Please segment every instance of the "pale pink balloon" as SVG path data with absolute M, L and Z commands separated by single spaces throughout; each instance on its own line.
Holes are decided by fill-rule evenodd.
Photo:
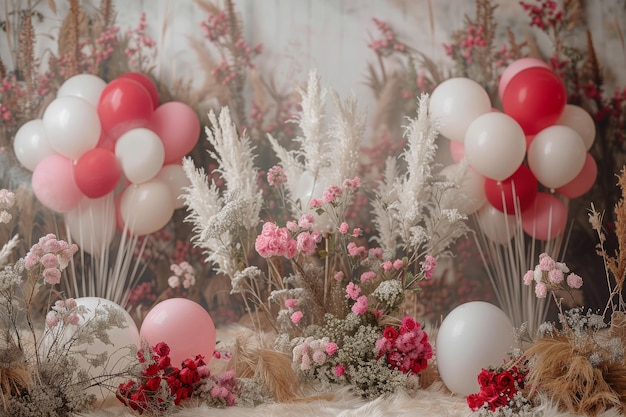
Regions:
M 171 190 L 174 199 L 173 202 L 175 209 L 183 208 L 184 204 L 184 200 L 180 197 L 185 193 L 184 188 L 188 187 L 192 184 L 186 175 L 181 165 L 177 164 L 169 164 L 164 166 L 155 177 L 167 183 Z
M 149 234 L 158 231 L 168 223 L 171 218 L 174 211 L 173 197 L 169 186 L 163 181 L 156 178 L 140 184 L 132 184 L 123 191 L 120 203 L 120 213 L 123 221 L 131 234 L 140 236 Z
M 182 362 L 189 358 L 193 359 L 198 355 L 202 355 L 207 363 L 212 359 L 216 342 L 216 330 L 212 319 L 208 312 L 200 305 L 186 298 L 170 298 L 155 305 L 149 312 L 142 323 L 139 335 L 152 346 L 163 341 L 170 347 L 170 358 L 173 366 L 180 367 Z
M 479 225 L 482 232 L 490 241 L 503 245 L 508 244 L 516 233 L 516 219 L 514 215 L 508 215 L 497 209 L 487 202 L 485 205 L 478 210 L 477 215 Z
M 45 158 L 38 163 L 33 172 L 31 181 L 34 194 L 44 206 L 59 213 L 65 213 L 75 208 L 83 197 L 83 194 L 75 183 L 73 172 L 73 162 L 69 159 L 57 154 L 55 154 Z
M 502 100 L 503 93 L 511 79 L 520 72 L 526 69 L 534 67 L 542 67 L 550 69 L 549 64 L 539 59 L 531 57 L 526 57 L 517 60 L 509 64 L 501 76 L 499 81 L 498 90 L 498 97 Z
M 576 198 L 582 196 L 590 190 L 595 182 L 598 170 L 597 165 L 591 154 L 587 153 L 584 165 L 580 172 L 572 181 L 557 189 L 558 193 L 570 199 Z
M 464 143 L 461 141 L 452 141 L 452 139 L 449 143 L 450 154 L 454 162 L 458 164 L 465 156 L 465 152 Z
M 198 141 L 200 133 L 200 122 L 194 110 L 189 106 L 180 102 L 172 101 L 160 105 L 154 112 L 149 126 L 162 140 L 165 151 L 165 164 L 176 163 L 180 163 L 181 158 L 191 151 Z
M 565 231 L 567 220 L 567 208 L 558 198 L 551 194 L 540 191 L 537 195 L 533 204 L 521 213 L 523 231 L 535 239 L 544 241 L 554 239 Z
M 130 130 L 122 135 L 117 141 L 115 145 L 115 154 L 127 179 L 133 183 L 141 183 L 153 179 L 163 166 L 164 156 L 164 147 L 159 137 L 152 131 L 146 128 L 137 128 Z

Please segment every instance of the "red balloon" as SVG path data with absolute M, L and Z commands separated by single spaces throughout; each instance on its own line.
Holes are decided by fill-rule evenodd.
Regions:
M 97 110 L 103 130 L 114 140 L 129 130 L 140 127 L 144 127 L 148 125 L 153 113 L 153 104 L 149 92 L 138 82 L 129 78 L 118 78 L 108 83 L 101 94 Z
M 101 197 L 113 191 L 119 182 L 122 175 L 122 170 L 114 153 L 109 150 L 102 148 L 95 148 L 84 153 L 77 161 L 73 168 L 74 179 L 79 189 L 89 198 L 96 198 Z
M 142 73 L 138 72 L 126 72 L 117 77 L 120 78 L 126 78 L 134 80 L 141 84 L 149 93 L 151 97 L 153 105 L 153 109 L 156 109 L 159 104 L 159 95 L 158 90 L 154 82 L 146 75 Z
M 573 180 L 559 188 L 556 191 L 569 199 L 580 197 L 591 189 L 595 182 L 598 170 L 596 162 L 589 152 L 587 153 L 585 162 L 580 172 Z
M 567 208 L 558 198 L 551 194 L 543 192 L 539 192 L 536 197 L 534 203 L 529 206 L 521 215 L 522 225 L 523 230 L 529 235 L 535 239 L 544 241 L 554 239 L 565 231 L 567 220 Z
M 531 67 L 520 72 L 511 79 L 503 93 L 502 101 L 504 112 L 510 116 L 518 122 L 526 135 L 533 135 L 545 128 L 552 125 L 558 120 L 566 105 L 567 95 L 564 83 L 559 76 L 549 69 L 542 67 Z
M 538 192 L 538 182 L 530 169 L 526 165 L 521 165 L 518 170 L 505 180 L 499 181 L 489 178 L 485 178 L 485 192 L 487 199 L 492 206 L 501 211 L 507 214 L 515 214 L 514 196 L 519 201 L 520 211 L 525 210 L 534 200 Z

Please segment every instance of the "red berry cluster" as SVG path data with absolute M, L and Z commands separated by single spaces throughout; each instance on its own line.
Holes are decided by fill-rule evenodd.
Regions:
M 194 388 L 201 380 L 211 375 L 202 355 L 198 355 L 193 359 L 189 358 L 184 360 L 180 368 L 172 366 L 169 355 L 170 349 L 167 344 L 162 342 L 148 349 L 148 355 L 141 350 L 137 354 L 139 362 L 142 366 L 141 375 L 135 380 L 130 380 L 119 385 L 116 396 L 122 403 L 141 414 L 145 411 L 164 411 L 171 407 L 171 400 L 176 405 L 193 395 Z

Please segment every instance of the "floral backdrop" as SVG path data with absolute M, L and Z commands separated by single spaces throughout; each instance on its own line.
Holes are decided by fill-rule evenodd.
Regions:
M 162 1 L 154 3 L 53 1 L 8 2 L 1 20 L 0 87 L 1 195 L 5 270 L 1 289 L 8 302 L 4 318 L 10 328 L 0 384 L 13 409 L 26 413 L 25 398 L 64 398 L 54 412 L 80 411 L 89 402 L 65 386 L 49 391 L 60 369 L 44 367 L 52 356 L 68 367 L 68 354 L 96 341 L 86 333 L 95 325 L 99 340 L 117 339 L 114 327 L 126 328 L 138 348 L 128 369 L 107 369 L 105 353 L 88 354 L 88 365 L 110 371 L 94 386 L 114 388 L 118 400 L 137 412 L 166 413 L 194 395 L 217 406 L 299 397 L 290 378 L 323 384 L 351 384 L 357 394 L 369 398 L 441 379 L 455 393 L 470 394 L 447 382 L 442 350 L 438 372 L 428 365 L 435 353 L 427 332 L 440 326 L 442 346 L 446 336 L 444 319 L 458 306 L 470 305 L 483 315 L 477 300 L 498 304 L 532 346 L 525 355 L 515 351 L 504 368 L 483 369 L 478 376 L 480 392 L 467 397 L 473 411 L 530 410 L 528 386 L 541 385 L 567 409 L 595 413 L 624 399 L 624 382 L 616 376 L 624 365 L 615 342 L 595 344 L 595 335 L 607 325 L 623 350 L 622 241 L 625 84 L 620 68 L 626 55 L 622 25 L 626 4 L 619 0 L 593 5 L 580 1 L 463 2 L 343 1 L 254 2 Z M 522 121 L 528 111 L 522 107 L 516 115 L 520 139 L 523 181 L 514 173 L 474 154 L 468 136 L 463 147 L 448 126 L 483 107 L 472 119 L 496 108 L 490 119 L 509 121 L 515 112 L 501 80 L 525 59 L 536 60 L 524 70 L 547 76 L 552 96 L 563 101 L 552 119 L 535 129 Z M 559 118 L 566 104 L 592 127 L 580 132 L 577 172 L 555 175 L 533 161 L 531 141 L 542 142 L 541 129 L 576 123 Z M 565 348 L 581 345 L 593 368 L 603 370 L 609 388 L 571 398 L 549 383 L 555 365 L 542 356 L 555 340 Z M 188 309 L 212 331 L 207 341 L 185 331 L 182 322 L 176 339 L 198 340 L 197 350 L 184 353 L 172 338 L 165 344 L 155 315 Z M 232 350 L 215 346 L 215 328 L 237 323 L 259 334 L 275 332 L 273 349 L 256 349 L 240 339 Z M 552 203 L 548 222 L 524 218 L 526 192 Z M 447 120 L 439 100 L 465 91 L 473 106 Z M 465 175 L 484 179 L 481 205 L 473 206 Z M 33 383 L 27 373 L 12 372 L 16 364 L 35 361 L 44 385 Z M 271 373 L 272 363 L 285 366 L 283 353 L 289 356 L 295 375 Z M 584 386 L 591 373 L 571 376 L 570 392 Z M 25 357 L 24 329 L 30 333 L 36 352 Z M 222 373 L 208 365 L 222 361 L 232 365 Z M 516 207 L 515 215 L 506 217 L 506 197 Z M 487 226 L 500 218 L 507 224 L 494 231 Z M 557 226 L 551 212 L 564 207 Z M 542 365 L 532 369 L 526 360 L 533 357 Z M 559 326 L 542 323 L 547 318 L 559 320 Z M 79 372 L 81 384 L 94 376 Z M 83 329 L 67 336 L 68 325 Z M 268 367 L 250 365 L 262 357 Z M 110 300 L 93 305 L 93 296 Z

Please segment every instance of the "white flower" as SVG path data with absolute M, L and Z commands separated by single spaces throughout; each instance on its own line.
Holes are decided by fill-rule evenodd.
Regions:
M 178 288 L 180 285 L 180 279 L 178 276 L 174 275 L 173 275 L 168 278 L 168 285 L 172 288 Z

